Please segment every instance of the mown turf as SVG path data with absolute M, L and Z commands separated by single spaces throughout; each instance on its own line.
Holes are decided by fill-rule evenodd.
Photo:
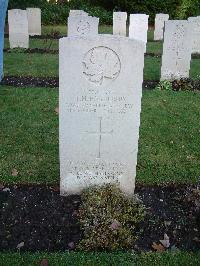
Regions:
M 38 182 L 43 183 L 59 183 L 58 135 L 58 116 L 55 111 L 58 104 L 58 90 L 54 89 L 40 88 L 15 88 L 0 86 L 0 141 L 1 145 L 0 154 L 0 176 L 1 182 L 10 183 L 16 182 L 19 183 L 34 183 Z M 142 102 L 142 111 L 137 174 L 137 181 L 145 183 L 165 183 L 169 182 L 192 183 L 197 181 L 199 175 L 200 155 L 199 151 L 200 143 L 199 135 L 200 131 L 199 116 L 200 118 L 200 93 L 188 92 L 183 92 L 159 91 L 155 90 L 153 91 L 145 91 Z M 17 169 L 19 173 L 16 177 L 12 175 L 13 169 Z
M 44 182 L 58 181 L 59 174 L 58 155 L 58 116 L 54 110 L 58 105 L 58 91 L 53 89 L 42 89 L 32 88 L 21 89 L 9 88 L 0 86 L 0 141 L 1 145 L 0 154 L 0 180 L 6 182 Z M 16 178 L 11 175 L 12 168 L 17 168 L 20 173 Z
M 60 34 L 61 35 L 66 35 L 67 33 L 67 26 L 65 25 L 45 25 L 47 26 L 42 26 L 42 33 L 43 35 L 48 34 L 52 34 L 50 33 L 56 32 Z M 113 25 L 100 25 L 99 28 L 99 33 L 102 34 L 112 34 L 113 31 L 112 26 Z M 148 31 L 148 40 L 153 40 L 153 30 L 151 27 Z M 128 35 L 128 28 L 129 28 L 127 24 L 127 37 Z
M 58 55 L 46 54 L 35 54 L 13 53 L 4 53 L 4 74 L 7 75 L 31 76 L 38 77 L 52 77 L 58 76 L 59 63 L 58 60 Z M 160 76 L 161 58 L 152 57 L 148 56 L 149 57 L 145 57 L 144 80 L 159 80 Z M 194 79 L 199 79 L 200 71 L 200 59 L 193 59 L 191 65 L 190 77 Z
M 49 49 L 53 49 L 58 50 L 59 42 L 59 40 L 55 39 L 30 39 L 29 42 L 29 48 L 33 49 L 34 48 Z M 162 52 L 162 42 L 148 42 L 147 45 L 147 51 L 148 53 L 152 53 L 161 54 Z M 7 49 L 9 48 L 9 42 L 8 38 L 5 38 L 4 44 L 4 48 Z M 12 49 L 9 51 L 14 52 L 18 51 L 16 50 L 23 52 L 24 50 L 23 48 L 19 48 L 17 49 Z
M 58 60 L 58 55 L 44 54 L 34 54 L 12 53 L 10 54 L 4 53 L 4 75 L 11 75 L 26 76 L 43 77 L 47 77 L 58 76 L 59 63 Z
M 59 42 L 59 40 L 57 39 L 30 39 L 29 42 L 29 48 L 34 48 L 49 49 L 53 49 L 58 50 Z M 148 53 L 152 53 L 161 54 L 162 52 L 162 42 L 148 42 L 147 45 L 147 51 Z M 4 47 L 5 49 L 9 48 L 9 42 L 8 38 L 5 38 L 4 45 Z M 22 49 L 18 48 L 18 50 L 23 52 L 24 49 Z M 10 51 L 15 52 L 16 52 L 16 49 L 13 49 Z
M 58 40 L 54 40 L 44 39 L 45 40 L 39 39 L 31 39 L 30 37 L 29 42 L 29 48 L 33 48 L 54 49 L 58 49 Z M 53 34 L 57 33 L 60 35 L 67 36 L 67 26 L 65 25 L 50 25 L 48 26 L 42 26 L 42 34 L 44 35 L 49 34 Z M 148 32 L 148 39 L 150 42 L 148 45 L 147 51 L 149 52 L 160 51 L 162 44 L 161 42 L 151 42 L 153 39 L 153 32 L 151 28 Z M 108 25 L 100 25 L 99 28 L 99 33 L 102 34 L 112 34 L 112 26 Z M 9 39 L 5 38 L 4 44 L 4 48 L 9 48 Z M 127 29 L 127 35 L 128 33 L 128 27 Z
M 148 42 L 147 45 L 147 53 L 149 53 L 162 54 L 162 46 L 163 46 L 162 42 Z
M 36 254 L 28 253 L 0 253 L 0 266 L 35 266 L 39 265 L 60 266 L 119 266 L 160 266 L 195 266 L 199 265 L 200 257 L 200 253 L 178 252 L 174 253 L 166 252 L 161 254 L 159 253 L 146 253 L 139 255 L 132 253 L 125 253 L 121 252 L 115 253 L 93 253 L 73 252 L 67 253 L 34 253 Z
M 30 39 L 29 42 L 29 48 L 34 49 L 32 48 L 49 49 L 53 49 L 58 50 L 59 42 L 59 40 L 55 39 Z M 5 49 L 9 48 L 9 42 L 8 38 L 5 38 L 4 43 L 4 47 Z M 25 50 L 21 48 L 16 48 L 18 49 L 11 49 L 10 51 L 14 53 L 17 51 L 22 52 Z

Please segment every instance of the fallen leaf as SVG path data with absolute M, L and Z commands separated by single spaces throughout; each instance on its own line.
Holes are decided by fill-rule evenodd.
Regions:
M 152 248 L 158 252 L 162 252 L 166 250 L 165 249 L 163 245 L 161 244 L 157 244 L 154 242 L 153 241 Z
M 12 176 L 16 176 L 14 177 L 18 176 L 19 172 L 18 173 L 17 169 L 13 168 L 15 169 L 12 169 Z
M 22 242 L 17 245 L 17 249 L 21 249 L 24 245 L 24 242 Z
M 51 188 L 53 192 L 59 192 L 60 191 L 60 187 L 58 186 L 52 186 Z
M 1 191 L 6 192 L 10 192 L 10 189 L 9 188 L 5 188 Z
M 170 244 L 168 235 L 166 234 L 164 234 L 164 239 L 159 241 L 161 242 L 161 243 L 165 248 L 169 248 Z
M 68 242 L 68 246 L 70 249 L 74 249 L 75 247 L 75 246 L 74 242 L 70 242 L 69 244 Z
M 56 107 L 55 110 L 55 111 L 58 116 L 59 112 L 59 107 Z
M 116 220 L 114 220 L 111 225 L 111 227 L 110 225 L 111 229 L 116 230 L 122 225 Z
M 171 222 L 172 221 L 164 221 L 164 223 L 165 227 L 170 226 Z
M 48 260 L 46 259 L 42 259 L 40 262 L 40 266 L 48 266 L 49 264 L 48 265 Z

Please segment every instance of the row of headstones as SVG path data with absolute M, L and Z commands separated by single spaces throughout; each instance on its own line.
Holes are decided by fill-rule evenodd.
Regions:
M 13 48 L 17 47 L 28 48 L 29 42 L 29 35 L 41 35 L 41 10 L 38 8 L 28 8 L 25 10 L 21 10 L 17 9 L 13 10 L 9 10 L 8 15 L 9 29 L 10 43 L 10 47 Z M 99 19 L 94 17 L 88 16 L 88 14 L 81 10 L 71 10 L 70 15 L 68 19 L 68 36 L 74 35 L 76 33 L 76 29 L 79 34 L 98 34 L 98 29 Z M 131 14 L 130 17 L 129 33 L 129 37 L 141 40 L 147 44 L 148 17 L 150 16 L 143 14 Z M 127 12 L 113 12 L 113 34 L 119 35 L 126 36 Z M 193 40 L 192 47 L 192 53 L 200 53 L 200 17 L 192 17 L 187 19 L 193 26 L 193 31 L 191 39 Z M 164 26 L 166 22 L 169 18 L 169 14 L 156 14 L 155 23 L 154 40 L 163 40 L 163 36 Z M 86 17 L 79 21 L 79 16 Z
M 169 20 L 169 14 L 156 14 L 155 23 L 154 40 L 163 40 L 163 30 L 164 32 L 164 40 L 161 71 L 161 80 L 170 80 L 182 78 L 188 78 L 189 76 L 191 57 L 192 52 L 200 53 L 200 17 L 190 18 L 186 21 L 180 20 Z M 21 10 L 17 9 L 8 11 L 9 32 L 10 48 L 20 47 L 29 48 L 29 35 L 41 35 L 41 10 L 37 8 L 27 8 L 27 10 Z M 99 18 L 90 16 L 85 12 L 81 10 L 71 10 L 68 19 L 68 36 L 87 36 L 98 35 Z M 140 40 L 145 43 L 145 52 L 146 50 L 148 25 L 148 15 L 144 14 L 131 14 L 130 17 L 129 34 L 129 38 Z M 113 35 L 117 35 L 126 36 L 127 32 L 127 12 L 113 12 Z
M 119 14 L 114 13 L 113 30 L 116 35 L 98 34 L 98 20 L 87 15 L 75 12 L 68 20 L 68 37 L 60 39 L 59 46 L 59 131 L 61 194 L 66 195 L 79 193 L 84 187 L 118 182 L 122 191 L 130 195 L 134 193 L 137 159 L 139 132 L 143 75 L 144 62 L 145 42 L 134 38 L 126 38 L 126 24 L 119 19 Z M 191 55 L 191 38 L 190 23 L 186 21 L 165 21 L 165 36 L 162 72 L 167 78 L 171 78 L 180 70 L 180 74 L 185 74 Z M 147 34 L 147 16 L 145 20 L 145 34 Z M 139 31 L 144 31 L 142 26 Z M 144 37 L 144 32 L 140 34 Z
M 200 53 L 200 17 L 190 18 L 188 20 L 169 20 L 169 15 L 165 14 L 156 14 L 155 23 L 154 40 L 163 40 L 163 35 L 164 37 L 163 54 L 162 59 L 161 76 L 161 80 L 171 80 L 183 78 L 188 78 L 189 76 L 191 57 L 192 52 Z M 70 15 L 68 19 L 68 36 L 91 36 L 98 35 L 98 27 L 99 19 L 94 17 L 89 16 L 86 12 L 79 10 L 74 10 L 73 15 Z M 129 34 L 129 38 L 139 40 L 145 43 L 145 51 L 146 51 L 148 23 L 148 15 L 144 14 L 131 14 L 130 17 Z M 127 12 L 113 12 L 113 35 L 126 36 L 127 34 Z
M 37 35 L 41 35 L 41 10 L 38 8 L 28 8 L 25 10 L 18 9 L 8 10 L 9 37 L 10 48 L 15 48 L 19 47 L 24 48 L 29 48 L 29 35 L 32 36 Z

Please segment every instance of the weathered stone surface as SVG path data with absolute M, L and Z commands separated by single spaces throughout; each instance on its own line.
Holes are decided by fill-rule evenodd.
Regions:
M 81 16 L 88 16 L 88 13 L 82 10 L 70 10 L 69 16 L 78 16 L 76 15 Z
M 60 39 L 59 66 L 59 135 L 60 157 L 61 195 L 73 194 L 80 193 L 83 188 L 94 185 L 99 185 L 118 182 L 122 190 L 128 194 L 134 194 L 136 170 L 139 132 L 141 104 L 144 58 L 144 45 L 142 42 L 123 37 L 118 37 L 110 35 L 98 35 L 94 37 L 70 37 Z
M 192 53 L 200 53 L 200 16 L 196 16 L 198 17 L 192 17 L 188 18 L 188 20 L 192 25 L 192 33 L 191 31 L 192 37 Z
M 130 38 L 143 41 L 145 44 L 145 53 L 146 51 L 147 37 L 148 25 L 148 21 L 149 15 L 143 14 L 131 14 L 130 17 L 129 34 L 129 38 Z
M 184 20 L 170 20 L 165 23 L 165 29 L 164 38 L 163 51 L 161 71 L 161 80 L 173 80 L 183 78 L 188 78 L 189 76 L 190 65 L 191 57 L 192 45 L 191 30 L 191 25 L 188 21 Z
M 164 27 L 165 23 L 169 18 L 169 15 L 168 14 L 164 14 L 160 13 L 161 14 L 156 14 L 155 21 L 154 39 L 155 40 L 163 40 Z
M 41 35 L 41 9 L 39 8 L 27 8 L 26 11 L 27 9 L 28 23 L 28 27 L 29 35 L 33 36 L 36 35 Z
M 0 81 L 2 80 L 3 74 L 3 56 L 4 40 L 4 32 L 5 20 L 8 3 L 8 0 L 1 0 L 0 3 Z
M 78 15 L 74 16 L 69 16 L 68 19 L 68 36 L 91 36 L 98 35 L 98 32 L 99 18 L 88 16 L 81 16 Z
M 126 29 L 127 13 L 125 12 L 113 12 L 113 35 L 117 35 L 126 36 Z
M 18 47 L 23 48 L 27 48 L 29 47 L 29 43 L 28 24 L 27 11 L 25 10 L 18 9 L 14 9 L 12 10 L 8 10 L 8 14 L 9 32 L 9 36 L 10 48 L 16 48 Z

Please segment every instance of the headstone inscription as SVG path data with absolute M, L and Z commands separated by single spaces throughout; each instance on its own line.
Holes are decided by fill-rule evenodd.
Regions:
M 191 31 L 191 25 L 188 21 L 184 20 L 170 20 L 165 23 L 165 31 L 164 36 L 163 53 L 162 57 L 161 76 L 161 80 L 173 80 L 183 78 L 188 78 L 189 76 L 190 65 L 191 57 L 192 46 Z
M 3 74 L 3 56 L 4 40 L 4 34 L 5 20 L 8 3 L 8 0 L 1 0 L 0 3 L 0 81 L 2 80 Z
M 192 25 L 192 33 L 191 31 L 192 37 L 192 53 L 200 53 L 200 16 L 196 16 L 198 17 L 192 17 L 188 18 L 188 20 Z
M 127 13 L 125 12 L 113 12 L 113 35 L 117 35 L 126 36 L 126 29 Z
M 74 16 L 69 16 L 68 19 L 68 36 L 89 36 L 98 35 L 98 32 L 99 18 L 88 16 L 81 16 L 78 15 Z
M 148 21 L 149 15 L 143 14 L 131 14 L 130 17 L 129 34 L 129 38 L 131 38 L 143 41 L 145 44 L 145 53 L 146 51 L 147 36 L 148 26 Z
M 160 13 L 161 14 L 156 14 L 155 21 L 154 39 L 155 40 L 163 40 L 164 27 L 165 23 L 169 18 L 169 15 L 168 14 L 164 14 Z
M 9 32 L 9 36 L 10 48 L 16 48 L 18 47 L 23 48 L 27 48 L 29 47 L 29 43 L 28 24 L 27 12 L 26 10 L 14 9 L 12 10 L 8 10 L 8 16 Z
M 123 191 L 128 194 L 134 194 L 136 170 L 138 145 L 142 89 L 144 58 L 144 45 L 142 42 L 123 37 L 116 37 L 112 35 L 98 35 L 85 38 L 81 37 L 70 37 L 60 39 L 59 50 L 59 136 L 60 157 L 61 193 L 63 195 L 80 193 L 83 188 L 94 185 L 102 185 L 106 183 L 118 183 Z
M 28 27 L 29 35 L 33 36 L 36 35 L 41 35 L 41 9 L 39 8 L 27 8 L 26 11 L 27 9 L 28 23 Z

